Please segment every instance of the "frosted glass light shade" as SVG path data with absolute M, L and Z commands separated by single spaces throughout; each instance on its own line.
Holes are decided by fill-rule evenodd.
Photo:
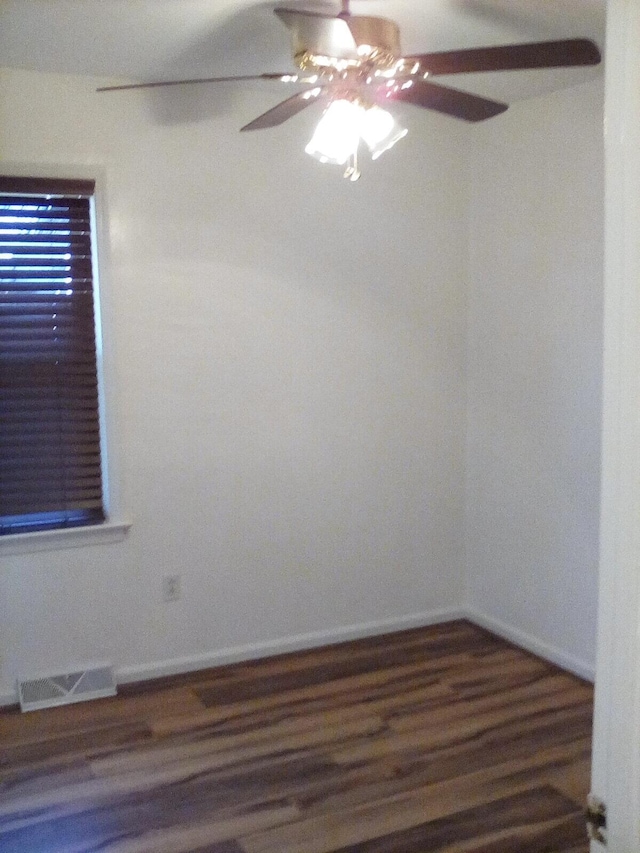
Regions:
M 371 106 L 362 113 L 360 127 L 360 133 L 369 148 L 373 161 L 407 134 L 407 129 L 399 126 L 389 112 L 377 106 Z
M 320 162 L 341 165 L 345 164 L 349 157 L 357 152 L 359 142 L 362 119 L 362 108 L 352 101 L 340 99 L 332 102 L 322 116 L 310 141 L 304 150 Z

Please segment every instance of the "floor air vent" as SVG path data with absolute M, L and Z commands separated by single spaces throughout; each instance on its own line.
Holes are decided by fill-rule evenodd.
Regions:
M 19 681 L 18 686 L 20 704 L 22 711 L 36 710 L 115 695 L 116 689 L 111 665 L 101 665 L 70 673 L 50 675 Z

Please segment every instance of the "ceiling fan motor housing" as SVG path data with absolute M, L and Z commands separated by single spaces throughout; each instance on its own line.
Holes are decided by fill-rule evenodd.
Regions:
M 344 19 L 347 23 L 357 45 L 361 46 L 368 45 L 390 53 L 397 58 L 401 56 L 400 35 L 399 27 L 394 21 L 380 17 L 366 16 L 351 16 Z

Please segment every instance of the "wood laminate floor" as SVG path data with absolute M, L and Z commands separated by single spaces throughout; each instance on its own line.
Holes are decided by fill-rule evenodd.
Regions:
M 23 715 L 14 710 L 0 711 L 0 853 L 338 853 L 588 853 L 582 811 L 588 787 L 593 689 L 582 681 L 462 620 L 426 628 L 121 688 L 119 697 Z

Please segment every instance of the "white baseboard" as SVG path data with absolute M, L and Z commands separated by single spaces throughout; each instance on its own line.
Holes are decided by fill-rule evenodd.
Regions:
M 464 611 L 460 609 L 449 608 L 353 625 L 329 630 L 306 633 L 253 644 L 231 647 L 201 655 L 182 657 L 139 666 L 122 667 L 116 670 L 116 683 L 127 683 L 174 675 L 248 660 L 252 660 L 331 644 L 414 628 L 423 627 L 466 617 Z
M 566 653 L 554 646 L 546 643 L 473 608 L 467 608 L 465 615 L 469 620 L 524 649 L 565 669 L 593 683 L 595 677 L 594 667 L 586 662 Z
M 519 630 L 507 625 L 472 608 L 449 608 L 353 625 L 329 630 L 306 633 L 253 644 L 231 647 L 201 655 L 189 656 L 116 669 L 115 676 L 117 683 L 127 683 L 180 674 L 242 661 L 255 659 L 403 630 L 422 627 L 458 619 L 466 619 L 553 663 L 590 681 L 594 681 L 594 670 L 592 666 Z M 17 693 L 0 693 L 0 707 L 19 703 Z
M 18 704 L 18 694 L 16 690 L 15 692 L 11 693 L 0 693 L 0 707 L 4 707 Z

